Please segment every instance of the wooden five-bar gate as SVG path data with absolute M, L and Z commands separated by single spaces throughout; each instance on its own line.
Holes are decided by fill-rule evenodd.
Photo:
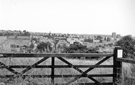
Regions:
M 9 71 L 13 73 L 13 75 L 2 75 L 4 74 L 0 73 L 0 78 L 9 78 L 9 81 L 13 80 L 20 77 L 24 79 L 29 76 L 33 78 L 51 78 L 51 80 L 52 84 L 56 85 L 60 85 L 55 83 L 55 78 L 72 77 L 73 77 L 73 79 L 63 84 L 65 85 L 69 85 L 73 83 L 77 80 L 83 77 L 85 77 L 93 81 L 95 83 L 82 83 L 84 84 L 79 83 L 79 85 L 117 85 L 117 81 L 118 81 L 120 77 L 122 72 L 121 67 L 122 69 L 122 63 L 121 63 L 124 59 L 122 61 L 123 52 L 121 48 L 120 47 L 116 47 L 114 50 L 114 53 L 110 54 L 112 53 L 107 54 L 101 53 L 95 54 L 97 53 L 53 53 L 39 54 L 35 53 L 37 54 L 32 53 L 28 54 L 20 53 L 0 53 L 0 59 L 3 58 L 28 58 L 39 57 L 43 58 L 39 60 L 38 61 L 31 65 L 7 65 L 1 62 L 0 63 L 0 68 L 3 69 L 3 68 L 8 70 Z M 99 57 L 103 56 L 103 58 L 98 62 L 94 65 L 74 65 L 65 59 L 65 57 L 76 57 L 76 56 L 80 57 L 84 56 L 85 57 Z M 25 73 L 34 68 L 51 68 L 51 74 L 49 75 L 26 75 Z M 55 68 L 72 68 L 79 72 L 81 74 L 79 75 L 56 75 L 55 72 Z M 88 74 L 90 71 L 94 69 L 95 68 L 111 68 L 113 69 L 113 73 L 109 74 Z M 95 77 L 112 77 L 112 82 L 105 83 L 101 83 L 101 82 L 95 79 Z M 103 65 L 101 64 L 107 60 L 107 59 L 111 58 L 112 56 L 113 64 L 114 65 Z M 68 65 L 55 65 L 55 58 L 57 58 L 67 64 Z M 51 65 L 38 65 L 40 64 L 44 61 L 48 59 L 49 58 L 51 58 Z M 12 68 L 26 68 L 19 72 L 17 71 Z M 88 68 L 88 69 L 84 71 L 79 68 Z M 126 60 L 125 61 L 126 63 Z

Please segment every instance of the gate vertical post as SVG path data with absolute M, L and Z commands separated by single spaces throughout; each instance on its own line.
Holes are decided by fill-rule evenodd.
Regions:
M 51 71 L 51 80 L 52 84 L 54 84 L 54 80 L 55 76 L 54 73 L 55 71 L 54 70 L 55 66 L 54 68 L 55 62 L 55 57 L 52 57 L 51 66 L 52 64 Z
M 123 56 L 123 51 L 121 47 L 115 47 L 114 51 L 113 64 L 113 73 L 114 77 L 113 75 L 113 81 L 114 85 L 118 85 L 121 81 L 122 71 L 122 62 L 118 61 L 117 62 L 117 58 L 122 58 Z

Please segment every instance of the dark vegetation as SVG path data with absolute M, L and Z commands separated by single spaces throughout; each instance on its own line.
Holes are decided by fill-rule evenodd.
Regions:
M 30 32 L 29 32 L 25 30 L 21 31 L 17 31 L 7 32 L 9 31 L 5 32 L 1 32 L 0 35 L 1 36 L 30 36 Z
M 97 48 L 87 48 L 87 46 L 85 46 L 78 42 L 74 42 L 73 44 L 70 44 L 70 46 L 66 48 L 65 47 L 65 52 L 68 53 L 97 53 L 99 52 L 95 49 Z
M 70 44 L 70 46 L 65 48 L 65 53 L 99 53 L 97 50 L 97 48 L 87 48 L 87 46 L 85 46 L 78 42 L 74 42 L 73 44 Z M 89 57 L 91 58 L 84 56 L 86 57 L 82 56 L 79 56 L 75 57 L 66 57 L 68 58 L 72 58 L 85 59 L 95 59 L 95 57 Z M 96 59 L 98 59 L 97 57 Z
M 93 43 L 93 40 L 89 38 L 88 39 L 84 39 L 84 43 L 85 42 Z
M 43 51 L 50 52 L 52 50 L 51 43 L 49 42 L 44 43 L 46 42 L 44 42 L 42 42 L 37 45 L 37 49 L 40 53 L 45 52 Z
M 135 59 L 134 55 L 135 57 L 135 40 L 130 36 L 128 35 L 124 37 L 117 42 L 116 43 L 115 45 L 118 46 L 122 47 L 122 48 L 124 52 L 124 53 L 123 57 L 126 58 L 130 58 Z
M 135 41 L 130 35 L 126 35 L 128 36 L 125 36 L 119 40 L 119 41 L 115 43 L 115 46 L 120 46 L 123 50 L 123 55 L 124 53 L 123 57 L 129 59 L 130 60 L 134 60 L 135 58 Z M 122 76 L 122 82 L 120 79 L 121 82 L 122 83 L 118 85 L 134 85 L 135 83 L 135 64 L 126 63 L 122 63 L 123 69 L 122 70 L 123 72 L 121 78 Z

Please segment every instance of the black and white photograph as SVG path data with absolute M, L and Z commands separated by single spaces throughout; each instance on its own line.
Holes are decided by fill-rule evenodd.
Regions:
M 135 0 L 0 0 L 0 85 L 135 85 Z

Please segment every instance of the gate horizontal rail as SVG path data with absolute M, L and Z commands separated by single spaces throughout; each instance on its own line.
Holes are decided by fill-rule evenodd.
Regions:
M 97 77 L 113 77 L 113 74 L 92 74 L 85 76 L 86 75 L 82 75 L 82 77 L 88 77 L 86 76 Z M 50 75 L 23 75 L 20 77 L 29 77 L 27 76 L 34 78 L 48 78 L 52 76 Z M 66 77 L 64 78 L 73 77 L 79 77 L 81 75 L 77 74 L 79 75 L 55 75 L 53 76 L 57 78 L 61 78 Z M 0 75 L 0 78 L 10 78 L 14 77 L 14 75 Z
M 22 53 L 0 53 L 0 58 L 9 58 L 7 57 L 16 58 L 14 57 L 21 58 L 27 58 L 40 57 L 77 57 L 75 56 L 80 57 L 99 57 L 104 56 L 108 57 L 109 56 L 113 56 L 113 53 L 107 53 L 109 54 L 105 53 L 41 53 L 43 54 L 39 53 L 41 54 L 37 53 L 24 53 L 26 54 Z
M 130 64 L 135 64 L 135 60 L 131 59 L 119 58 L 117 58 L 117 61 L 121 62 L 132 63 Z
M 32 67 L 30 65 L 8 65 L 9 68 L 23 68 Z M 88 67 L 92 68 L 96 65 L 72 65 L 78 68 L 88 68 Z M 37 65 L 39 66 L 35 66 L 32 68 L 52 68 L 52 65 Z M 71 68 L 71 66 L 65 65 L 55 65 L 54 68 Z M 112 65 L 102 65 L 95 67 L 96 68 L 112 68 L 114 66 Z M 6 68 L 6 66 L 0 66 L 0 68 Z

